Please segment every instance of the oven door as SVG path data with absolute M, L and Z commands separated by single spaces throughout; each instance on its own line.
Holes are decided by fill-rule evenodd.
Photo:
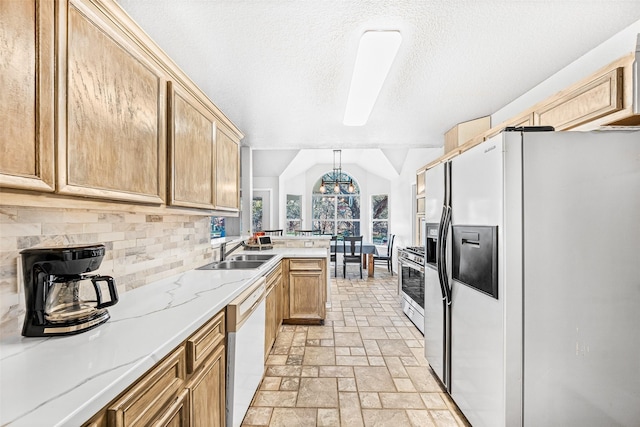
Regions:
M 400 259 L 399 266 L 399 286 L 401 291 L 402 301 L 402 309 L 405 314 L 418 329 L 424 335 L 424 313 L 425 297 L 424 268 L 421 266 L 405 259 Z
M 406 260 L 400 260 L 400 268 L 401 270 L 399 276 L 401 291 L 404 294 L 416 303 L 424 310 L 425 284 L 424 268 L 423 267 Z

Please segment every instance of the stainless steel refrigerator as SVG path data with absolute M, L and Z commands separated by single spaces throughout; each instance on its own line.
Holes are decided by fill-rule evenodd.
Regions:
M 505 132 L 426 172 L 426 223 L 438 223 L 438 234 L 426 243 L 427 258 L 436 256 L 435 268 L 425 268 L 425 353 L 428 361 L 473 427 L 490 426 L 639 426 L 640 414 L 640 131 L 562 132 L 516 132 Z

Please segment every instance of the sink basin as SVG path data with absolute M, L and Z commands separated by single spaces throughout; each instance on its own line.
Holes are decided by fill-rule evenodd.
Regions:
M 229 261 L 265 261 L 269 260 L 275 256 L 276 255 L 270 254 L 238 254 L 240 255 L 235 255 L 228 258 Z
M 264 261 L 253 261 L 231 260 L 208 264 L 197 269 L 202 270 L 214 270 L 219 269 L 226 270 L 249 269 L 254 269 L 259 267 L 264 264 Z

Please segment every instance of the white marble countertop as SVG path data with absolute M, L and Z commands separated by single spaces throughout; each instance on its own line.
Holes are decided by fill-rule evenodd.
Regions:
M 26 338 L 19 335 L 3 337 L 0 343 L 0 426 L 78 426 L 84 423 L 188 337 L 257 279 L 265 274 L 283 257 L 327 257 L 327 248 L 284 248 L 260 252 L 278 255 L 257 270 L 192 270 L 122 294 L 117 305 L 108 308 L 111 317 L 108 322 L 90 331 L 69 337 Z

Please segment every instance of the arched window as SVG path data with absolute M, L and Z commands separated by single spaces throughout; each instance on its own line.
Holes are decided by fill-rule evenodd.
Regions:
M 352 192 L 349 192 L 349 184 L 342 184 L 338 185 L 338 193 L 335 192 L 335 186 L 331 185 L 326 185 L 325 193 L 321 191 L 321 184 L 334 181 L 335 177 L 333 172 L 328 172 L 321 177 L 314 185 L 312 193 L 312 217 L 314 230 L 320 230 L 322 234 L 336 234 L 339 236 L 357 236 L 361 235 L 360 221 L 360 191 L 358 183 L 350 176 L 343 172 L 338 180 L 342 182 L 352 182 L 354 188 Z

